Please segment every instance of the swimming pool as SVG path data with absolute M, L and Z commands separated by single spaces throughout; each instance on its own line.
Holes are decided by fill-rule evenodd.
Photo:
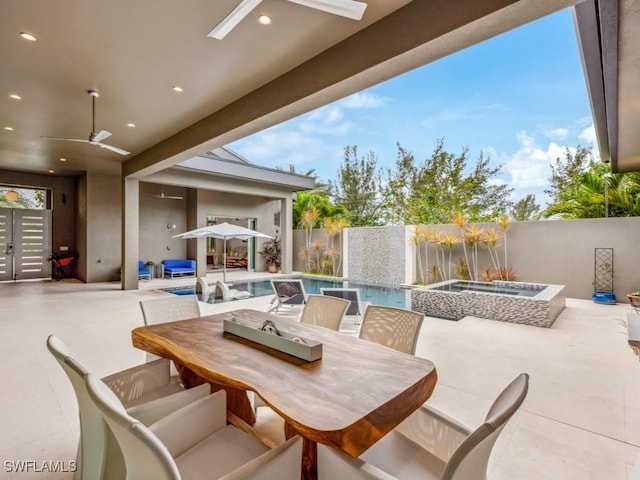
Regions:
M 290 278 L 301 278 L 306 294 L 320 294 L 321 288 L 358 288 L 361 301 L 373 304 L 406 308 L 411 308 L 411 289 L 396 287 L 364 284 L 347 281 L 336 281 L 312 278 L 297 277 Z M 229 283 L 230 288 L 251 293 L 252 297 L 275 295 L 269 280 L 255 280 L 253 281 Z M 196 294 L 195 287 L 162 289 L 176 295 L 191 295 Z M 221 303 L 223 299 L 217 299 L 210 296 L 206 301 L 210 303 Z M 213 289 L 215 284 L 209 285 Z

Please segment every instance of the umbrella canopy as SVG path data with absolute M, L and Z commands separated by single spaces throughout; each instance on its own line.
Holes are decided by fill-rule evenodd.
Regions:
M 245 240 L 253 237 L 272 238 L 272 236 L 240 226 L 224 222 L 219 224 L 210 225 L 176 235 L 173 238 L 191 239 L 196 238 L 205 238 L 209 237 L 222 239 L 224 240 L 223 261 L 223 282 L 226 282 L 226 239 L 235 238 Z

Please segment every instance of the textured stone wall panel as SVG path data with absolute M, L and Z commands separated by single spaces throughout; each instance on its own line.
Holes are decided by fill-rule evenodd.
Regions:
M 405 226 L 395 227 L 372 227 L 350 228 L 348 234 L 349 238 L 348 245 L 349 250 L 348 263 L 349 280 L 361 283 L 392 285 L 398 285 L 405 282 Z

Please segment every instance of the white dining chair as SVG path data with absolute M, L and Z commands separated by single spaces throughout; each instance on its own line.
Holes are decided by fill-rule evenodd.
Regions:
M 114 480 L 122 478 L 124 467 L 122 455 L 116 445 L 110 439 L 101 416 L 86 393 L 85 378 L 88 372 L 79 362 L 69 347 L 58 337 L 50 335 L 47 340 L 47 347 L 69 379 L 74 390 L 78 405 L 80 428 L 80 436 L 76 461 L 77 468 L 73 478 L 80 480 Z M 169 361 L 162 359 L 113 374 L 105 378 L 104 382 L 120 402 L 126 406 L 129 413 L 143 423 L 149 425 L 180 408 L 210 394 L 210 385 L 203 385 L 186 391 L 169 380 Z
M 139 302 L 143 317 L 144 324 L 147 326 L 169 322 L 184 320 L 201 316 L 200 306 L 196 295 L 169 295 L 162 298 L 143 300 Z M 171 361 L 170 371 L 173 382 L 180 383 L 177 370 Z M 147 351 L 146 355 L 147 361 L 152 361 L 161 358 Z
M 317 295 L 309 295 L 300 317 L 300 322 L 310 324 L 316 325 L 338 331 L 344 316 L 350 304 L 349 301 L 341 298 Z
M 273 480 L 282 478 L 283 471 L 275 466 L 283 467 L 277 456 L 300 444 L 300 439 L 295 437 L 272 450 L 261 443 L 253 436 L 227 424 L 226 401 L 226 392 L 222 390 L 183 408 L 164 418 L 150 427 L 144 425 L 126 411 L 108 387 L 91 373 L 85 377 L 88 395 L 116 438 L 124 457 L 126 468 L 126 480 L 142 480 L 221 479 L 228 480 L 246 478 L 264 466 Z
M 415 354 L 418 337 L 422 323 L 424 319 L 424 314 L 405 309 L 395 307 L 375 305 L 369 305 L 366 310 L 359 333 L 359 338 L 375 342 L 389 347 L 405 353 Z
M 360 292 L 358 288 L 321 288 L 321 294 L 323 295 L 346 299 L 351 303 L 345 315 L 349 317 L 355 317 L 355 326 L 359 326 L 361 317 L 369 306 L 369 303 L 361 301 L 360 296 Z
M 401 424 L 366 451 L 360 458 L 388 473 L 399 480 L 428 479 L 453 480 L 487 480 L 487 468 L 491 452 L 496 441 L 506 424 L 522 404 L 528 392 L 529 376 L 523 372 L 511 382 L 498 396 L 489 410 L 483 423 L 473 430 L 438 410 L 425 404 L 411 415 Z

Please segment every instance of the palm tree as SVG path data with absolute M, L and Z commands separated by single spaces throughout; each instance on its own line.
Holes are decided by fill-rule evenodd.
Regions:
M 463 241 L 469 245 L 471 249 L 472 263 L 470 266 L 469 272 L 472 280 L 475 281 L 478 279 L 478 246 L 482 241 L 484 234 L 483 230 L 475 225 L 469 225 L 466 229 L 463 236 Z
M 558 200 L 547 208 L 544 213 L 545 217 L 558 216 L 564 218 L 592 218 L 640 216 L 640 173 L 636 172 L 620 174 L 611 173 L 610 166 L 606 164 L 594 164 L 585 172 L 578 176 L 573 187 L 557 194 Z
M 467 223 L 467 218 L 460 212 L 456 212 L 452 220 L 452 223 L 456 224 L 460 229 L 463 236 L 463 240 L 462 242 L 466 265 L 468 266 L 469 264 L 466 248 L 466 243 L 464 240 L 464 230 Z
M 496 230 L 493 228 L 484 233 L 483 242 L 487 247 L 493 266 L 495 272 L 500 272 L 500 265 L 497 250 L 497 245 L 500 239 L 500 236 Z
M 301 221 L 303 227 L 306 231 L 306 250 L 307 254 L 306 259 L 306 267 L 309 272 L 311 270 L 312 234 L 312 230 L 315 226 L 320 217 L 320 213 L 318 209 L 314 206 L 307 210 L 302 214 Z

